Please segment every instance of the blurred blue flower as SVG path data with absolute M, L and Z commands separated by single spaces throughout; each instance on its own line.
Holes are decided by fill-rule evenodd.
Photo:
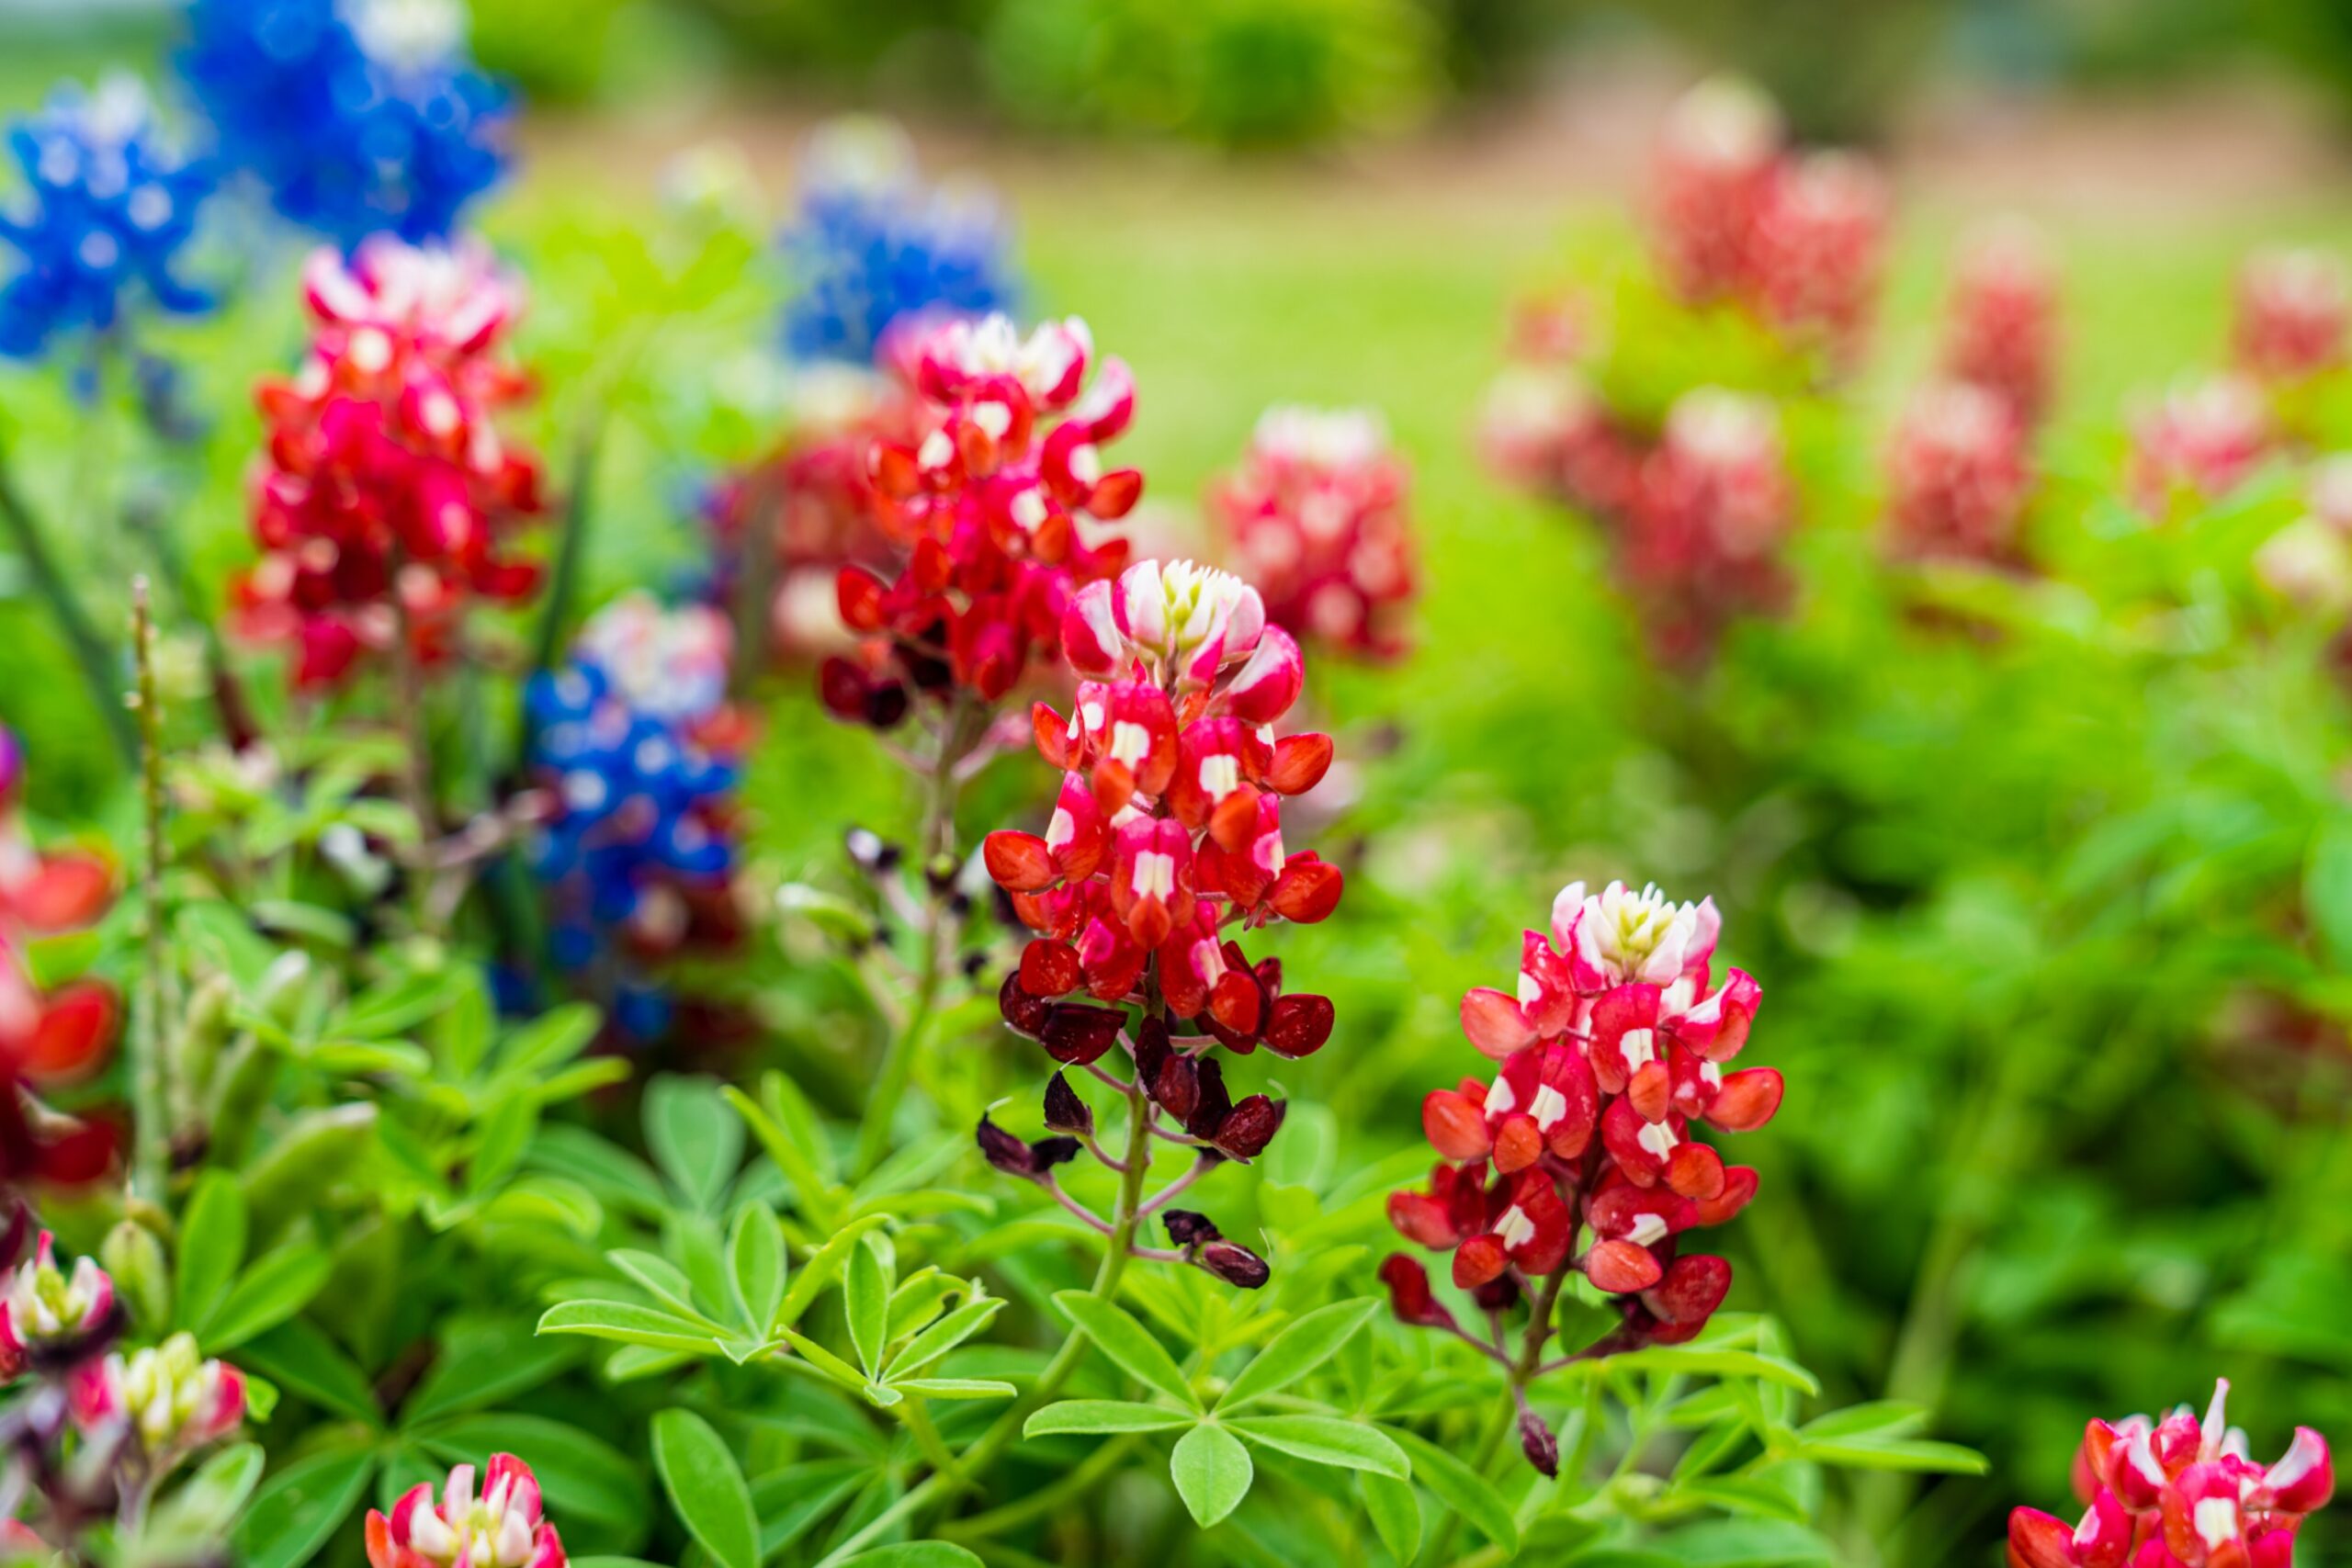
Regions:
M 1010 254 L 1010 234 L 993 203 L 979 192 L 922 185 L 901 134 L 859 122 L 823 135 L 803 165 L 805 188 L 797 216 L 780 238 L 793 288 L 783 322 L 786 347 L 794 357 L 870 364 L 886 330 L 900 317 L 933 310 L 978 314 L 1012 309 L 1022 291 Z
M 641 945 L 661 945 L 673 931 L 644 929 L 660 889 L 719 882 L 733 869 L 734 849 L 722 828 L 719 809 L 737 781 L 737 769 L 695 747 L 673 724 L 630 707 L 601 667 L 577 660 L 563 669 L 534 675 L 524 694 L 534 737 L 532 758 L 556 792 L 559 812 L 537 835 L 528 852 L 532 871 L 549 886 L 556 901 L 555 957 L 568 970 L 589 965 L 626 927 Z
M 130 78 L 109 79 L 93 95 L 70 86 L 55 95 L 43 111 L 11 126 L 6 143 L 27 187 L 0 210 L 0 256 L 16 252 L 14 264 L 0 262 L 0 355 L 26 358 L 41 354 L 57 335 L 84 330 L 108 333 L 140 295 L 169 312 L 192 313 L 209 308 L 210 296 L 179 279 L 173 268 L 216 181 L 204 166 L 183 160 L 158 133 L 144 91 Z
M 223 158 L 257 177 L 282 215 L 350 249 L 373 234 L 390 232 L 413 243 L 447 237 L 469 202 L 496 182 L 503 171 L 510 102 L 505 88 L 475 67 L 464 53 L 465 14 L 458 0 L 189 0 L 187 45 L 178 56 L 179 73 L 215 125 Z

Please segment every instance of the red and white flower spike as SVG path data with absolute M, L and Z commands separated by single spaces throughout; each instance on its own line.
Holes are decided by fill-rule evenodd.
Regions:
M 1730 1267 L 1720 1258 L 1679 1254 L 1684 1233 L 1732 1219 L 1757 1192 L 1755 1170 L 1726 1167 L 1713 1146 L 1693 1135 L 1693 1122 L 1742 1132 L 1768 1122 L 1781 1102 L 1781 1075 L 1767 1067 L 1724 1075 L 1720 1065 L 1742 1050 L 1761 993 L 1753 979 L 1736 968 L 1713 977 L 1721 920 L 1711 899 L 1690 905 L 1614 883 L 1596 894 L 1572 884 L 1555 901 L 1550 931 L 1525 933 L 1515 990 L 1479 988 L 1465 996 L 1461 1015 L 1471 1043 L 1501 1066 L 1490 1083 L 1469 1078 L 1424 1098 L 1423 1129 L 1441 1159 L 1426 1190 L 1391 1193 L 1389 1218 L 1408 1241 L 1453 1256 L 1453 1280 L 1498 1310 L 1561 1269 L 1571 1269 L 1619 1301 L 1623 1324 L 1606 1341 L 1611 1348 L 1684 1341 L 1698 1334 L 1729 1292 Z M 1401 1258 L 1383 1269 L 1401 1318 L 1448 1328 L 1453 1318 L 1428 1295 L 1425 1272 Z
M 1407 470 L 1390 446 L 1383 420 L 1373 411 L 1276 406 L 1262 414 L 1238 470 L 1211 486 L 1208 502 L 1238 567 L 1262 592 L 1267 618 L 1298 637 L 1358 655 L 1383 659 L 1404 650 L 1406 615 L 1416 590 L 1414 551 L 1406 511 Z
M 2238 367 L 2253 378 L 2274 384 L 2302 381 L 2344 365 L 2348 330 L 2352 330 L 2352 292 L 2341 264 L 2324 252 L 2306 250 L 2267 250 L 2250 256 L 2240 269 L 2236 285 L 2232 351 Z
M 1988 386 L 1962 381 L 1933 383 L 1915 394 L 1894 429 L 1887 452 L 1889 543 L 1898 557 L 2013 564 L 2020 558 L 2019 526 L 2031 481 L 2023 428 L 2012 403 Z
M 2268 588 L 2288 601 L 2312 609 L 2340 611 L 2352 607 L 2352 454 L 2338 454 L 2315 462 L 2305 488 L 2307 513 L 2281 530 L 2257 549 L 2255 558 L 2256 572 Z
M 1977 232 L 1963 243 L 1947 307 L 1941 368 L 1950 379 L 1982 387 L 2006 400 L 2021 429 L 2031 430 L 2048 412 L 2056 379 L 2058 344 L 2058 275 L 2040 231 L 2021 219 L 2005 219 Z
M 2009 1520 L 2009 1561 L 2013 1568 L 2290 1568 L 2296 1535 L 2306 1517 L 2327 1504 L 2335 1490 L 2332 1462 L 2324 1438 L 2308 1427 L 2299 1427 L 2286 1455 L 2267 1469 L 2250 1459 L 2245 1435 L 2226 1424 L 2227 1381 L 2221 1381 L 2203 1418 L 2185 1405 L 2157 1422 L 2138 1415 L 2118 1422 L 2091 1420 L 2075 1465 L 2076 1489 L 2090 1500 L 2090 1509 L 2075 1528 L 2040 1511 L 2018 1507 Z
M 419 1483 L 398 1500 L 389 1515 L 370 1510 L 366 1526 L 366 1547 L 370 1568 L 564 1568 L 568 1559 L 555 1526 L 543 1517 L 540 1488 L 529 1466 L 510 1453 L 492 1457 L 477 1496 L 474 1466 L 464 1463 L 452 1468 L 437 1502 L 430 1483 Z
M 1650 189 L 1650 231 L 1661 269 L 1674 291 L 1690 301 L 1708 301 L 1740 292 L 1753 283 L 1754 232 L 1780 178 L 1785 134 L 1780 112 L 1768 96 L 1745 81 L 1718 76 L 1702 83 L 1679 99 L 1665 118 L 1653 156 Z
M 35 1257 L 11 1273 L 0 1293 L 0 1375 L 14 1376 L 45 1353 L 61 1352 L 67 1356 L 97 1348 L 115 1322 L 115 1294 L 112 1280 L 92 1257 L 78 1258 L 70 1274 L 57 1268 L 51 1234 L 44 1230 L 40 1235 Z
M 156 1346 L 85 1363 L 74 1371 L 68 1392 L 74 1420 L 87 1432 L 128 1427 L 149 1455 L 164 1465 L 236 1429 L 247 1409 L 244 1375 L 228 1363 L 203 1358 L 192 1335 L 182 1332 Z
M 2166 521 L 2183 510 L 2222 499 L 2245 480 L 2272 448 L 2275 437 L 2267 402 L 2257 385 L 2238 377 L 2217 377 L 2177 387 L 2158 404 L 2143 412 L 2132 423 L 2132 443 L 2125 483 L 2135 502 L 2153 519 Z
M 1858 357 L 1877 293 L 1889 217 L 1889 200 L 1884 180 L 1868 160 L 1850 152 L 1826 151 L 1791 160 L 1772 182 L 1755 220 L 1751 265 L 1767 318 L 1793 337 L 1820 344 L 1836 368 L 1849 368 Z

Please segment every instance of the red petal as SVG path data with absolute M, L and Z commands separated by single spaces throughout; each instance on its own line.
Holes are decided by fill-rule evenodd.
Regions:
M 1334 745 L 1330 736 L 1317 733 L 1306 733 L 1284 738 L 1276 743 L 1272 762 L 1264 780 L 1266 786 L 1283 795 L 1296 795 L 1313 788 L 1325 775 L 1333 758 Z
M 1275 911 L 1284 919 L 1298 923 L 1317 923 L 1329 916 L 1340 899 L 1344 879 L 1339 868 L 1316 858 L 1311 852 L 1292 857 L 1267 895 Z
M 1461 1017 L 1464 1032 L 1473 1046 L 1493 1060 L 1501 1061 L 1535 1042 L 1536 1036 L 1518 1001 L 1507 993 L 1486 987 L 1468 991 L 1462 1001 Z
M 1706 1121 L 1727 1132 L 1743 1132 L 1757 1129 L 1770 1122 L 1781 1106 L 1784 1089 L 1782 1075 L 1776 1069 L 1761 1066 L 1728 1075 L 1706 1113 Z
M 990 876 L 1001 886 L 1012 892 L 1034 893 L 1052 886 L 1058 879 L 1049 848 L 1041 837 L 1015 830 L 1000 830 L 989 833 L 984 842 L 984 861 Z
M 73 1076 L 95 1065 L 113 1037 L 119 1011 L 113 991 L 100 982 L 82 981 L 66 986 L 48 1000 L 27 1049 L 24 1067 L 34 1077 L 42 1078 Z
M 1333 1004 L 1324 996 L 1307 993 L 1277 997 L 1267 1018 L 1262 1039 L 1268 1048 L 1283 1056 L 1296 1058 L 1312 1054 L 1328 1041 L 1336 1023 Z
M 1629 1240 L 1618 1239 L 1600 1242 L 1585 1256 L 1584 1271 L 1596 1288 L 1609 1294 L 1623 1294 L 1646 1290 L 1659 1281 L 1665 1272 L 1653 1252 Z
M 1455 1285 L 1464 1289 L 1475 1289 L 1501 1276 L 1510 1263 L 1503 1242 L 1497 1236 L 1490 1234 L 1476 1236 L 1463 1243 L 1453 1255 L 1452 1272 Z
M 1450 1160 L 1459 1161 L 1484 1158 L 1494 1149 L 1482 1112 L 1455 1090 L 1431 1090 L 1423 1100 L 1422 1119 L 1425 1134 L 1439 1155 Z

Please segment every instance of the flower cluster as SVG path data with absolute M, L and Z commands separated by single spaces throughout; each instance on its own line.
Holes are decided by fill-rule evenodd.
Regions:
M 1973 234 L 1961 252 L 1946 309 L 1940 368 L 1947 378 L 1985 389 L 2005 401 L 2020 429 L 2032 430 L 2048 412 L 2056 379 L 2058 345 L 2058 274 L 2037 231 L 2018 220 L 2007 220 Z
M 77 978 L 46 992 L 38 985 L 24 957 L 25 943 L 37 937 L 85 928 L 99 919 L 114 899 L 113 874 L 105 862 L 85 852 L 43 851 L 33 846 L 17 810 L 24 757 L 13 734 L 0 728 L 0 1180 L 76 1185 L 95 1180 L 109 1168 L 117 1144 L 113 1130 L 104 1122 L 71 1123 L 51 1114 L 29 1115 L 26 1092 L 85 1078 L 101 1065 L 116 1036 L 121 1009 L 112 987 L 96 978 Z
M 644 599 L 628 597 L 591 619 L 567 668 L 533 676 L 524 696 L 533 732 L 531 760 L 547 782 L 553 806 L 529 841 L 529 864 L 555 900 L 553 955 L 567 971 L 596 970 L 608 986 L 616 1021 L 634 1039 L 657 1038 L 669 1026 L 669 998 L 637 971 L 689 947 L 724 947 L 739 934 L 731 894 L 733 750 L 742 743 L 741 721 L 724 702 L 729 649 L 725 619 L 705 606 L 663 612 Z
M 978 316 L 1012 310 L 1022 291 L 1009 255 L 1010 235 L 986 192 L 969 187 L 925 186 L 903 134 L 865 121 L 828 128 L 805 163 L 798 212 L 781 238 L 794 289 L 783 321 L 786 347 L 794 357 L 870 365 L 893 324 L 914 317 Z
M 1715 78 L 1690 91 L 1670 110 L 1654 153 L 1649 209 L 1650 228 L 1660 269 L 1676 293 L 1691 303 L 1732 301 L 1746 305 L 1792 341 L 1822 348 L 1834 367 L 1848 366 L 1860 346 L 1878 288 L 1888 214 L 1884 183 L 1871 164 L 1849 152 L 1796 154 L 1788 149 L 1779 111 L 1760 92 L 1744 83 Z
M 1283 1122 L 1283 1105 L 1261 1093 L 1233 1100 L 1213 1048 L 1303 1057 L 1329 1039 L 1335 1016 L 1327 998 L 1285 990 L 1279 959 L 1250 960 L 1237 938 L 1274 919 L 1319 922 L 1338 905 L 1344 879 L 1337 867 L 1283 844 L 1281 800 L 1319 782 L 1333 756 L 1328 736 L 1272 734 L 1301 693 L 1305 672 L 1296 642 L 1268 621 L 1257 592 L 1233 575 L 1187 563 L 1144 562 L 1080 592 L 1062 624 L 1062 649 L 1080 682 L 1070 718 L 1040 703 L 1033 716 L 1039 754 L 1064 774 L 1058 802 L 1045 837 L 1006 829 L 987 838 L 984 863 L 1035 936 L 1000 992 L 1004 1019 L 1065 1066 L 1091 1066 L 1118 1044 L 1132 1054 L 1137 1088 L 1156 1116 L 1165 1112 L 1208 1157 L 1247 1161 L 1261 1154 Z M 1245 1287 L 1264 1282 L 1265 1266 L 1197 1214 L 1170 1210 L 1165 1223 L 1183 1258 Z M 1058 1139 L 1023 1146 L 983 1122 L 981 1145 L 1000 1168 L 1034 1178 L 1076 1150 Z M 1091 1115 L 1057 1074 L 1046 1098 L 1047 1125 L 1073 1134 L 1091 1132 Z M 1130 1035 L 1130 1004 L 1144 1009 Z
M 1651 887 L 1636 893 L 1618 882 L 1591 896 L 1579 882 L 1563 890 L 1554 906 L 1550 932 L 1526 932 L 1516 992 L 1474 989 L 1462 1002 L 1464 1034 L 1499 1069 L 1490 1085 L 1472 1078 L 1426 1096 L 1423 1126 L 1440 1158 L 1427 1190 L 1393 1193 L 1389 1217 L 1408 1240 L 1453 1256 L 1453 1281 L 1495 1310 L 1540 1287 L 1544 1309 L 1568 1271 L 1616 1300 L 1623 1323 L 1603 1344 L 1613 1349 L 1685 1341 L 1697 1335 L 1728 1292 L 1732 1269 L 1723 1258 L 1681 1253 L 1684 1233 L 1730 1220 L 1756 1194 L 1756 1172 L 1725 1165 L 1713 1147 L 1691 1135 L 1694 1122 L 1732 1133 L 1761 1127 L 1780 1108 L 1783 1080 L 1775 1069 L 1723 1070 L 1745 1045 L 1761 995 L 1756 980 L 1737 968 L 1713 974 L 1719 920 L 1712 901 L 1677 905 Z M 1453 1330 L 1453 1312 L 1436 1299 L 1422 1264 L 1397 1253 L 1382 1267 L 1397 1314 L 1406 1322 Z
M 186 14 L 189 39 L 177 62 L 181 74 L 215 125 L 224 158 L 259 178 L 280 214 L 349 250 L 380 233 L 419 243 L 450 236 L 465 207 L 501 177 L 509 117 L 508 94 L 464 58 L 465 12 L 458 0 L 192 0 Z
M 526 379 L 497 352 L 519 306 L 517 292 L 481 248 L 422 249 L 379 238 L 347 261 L 322 249 L 305 270 L 306 298 L 316 326 L 309 359 L 295 380 L 265 384 L 258 393 L 268 445 L 254 484 L 253 530 L 264 554 L 236 588 L 242 629 L 250 638 L 294 645 L 296 683 L 309 688 L 339 682 L 363 656 L 393 647 L 405 621 L 412 655 L 428 666 L 455 653 L 458 617 L 470 601 L 518 601 L 537 587 L 538 569 L 508 554 L 508 534 L 543 510 L 538 463 L 502 439 L 494 416 L 527 391 Z
M 191 313 L 209 308 L 210 297 L 178 276 L 175 268 L 215 179 L 204 165 L 186 161 L 165 141 L 153 121 L 144 91 L 134 78 L 109 79 L 93 95 L 71 88 L 56 96 L 42 112 L 13 125 L 6 140 L 27 188 L 11 209 L 0 209 L 0 246 L 17 252 L 17 261 L 0 289 L 0 355 L 25 358 L 40 354 L 58 336 L 83 331 L 104 334 L 118 331 L 127 309 L 140 297 L 172 313 Z
M 2164 521 L 2188 509 L 2222 498 L 2245 480 L 2273 447 L 2275 435 L 2270 409 L 2260 387 L 2242 377 L 2218 376 L 2180 385 L 2133 420 L 2125 485 L 2134 502 L 2154 520 Z
M 2274 592 L 2289 601 L 2312 608 L 2332 611 L 2352 610 L 2352 454 L 2336 454 L 2313 464 L 2305 489 L 2306 513 L 2268 539 L 2257 551 L 2254 562 L 2259 578 Z
M 112 1280 L 92 1258 L 83 1256 L 69 1273 L 57 1267 L 51 1234 L 42 1231 L 33 1258 L 17 1267 L 0 1290 L 0 1377 L 14 1378 L 35 1365 L 47 1369 L 65 1369 L 88 1359 L 120 1330 L 122 1314 L 117 1303 Z
M 2233 339 L 2233 356 L 2240 370 L 2268 385 L 2294 384 L 2344 365 L 2348 330 L 2352 330 L 2352 296 L 2343 268 L 2326 254 L 2307 249 L 2260 252 L 2247 259 L 2237 278 Z
M 1094 346 L 1082 321 L 1046 323 L 1025 338 L 1001 314 L 978 321 L 951 321 L 923 329 L 904 351 L 910 387 L 923 401 L 917 439 L 875 441 L 868 458 L 878 521 L 899 560 L 894 578 L 854 563 L 841 570 L 836 591 L 843 623 L 865 642 L 856 655 L 830 658 L 820 671 L 820 694 L 836 716 L 885 727 L 905 716 L 913 694 L 971 696 L 990 705 L 1005 697 L 1039 653 L 1049 658 L 1063 614 L 1079 586 L 1114 575 L 1125 559 L 1125 540 L 1089 538 L 1096 525 L 1124 517 L 1139 497 L 1143 479 L 1136 469 L 1104 469 L 1100 447 L 1126 429 L 1134 409 L 1134 380 L 1122 360 L 1108 357 L 1088 385 Z
M 366 1525 L 366 1551 L 370 1568 L 563 1568 L 569 1561 L 555 1526 L 543 1517 L 540 1487 L 530 1467 L 513 1454 L 493 1454 L 482 1476 L 482 1492 L 475 1494 L 475 1467 L 463 1463 L 450 1470 L 437 1504 L 431 1484 L 419 1482 L 394 1504 L 390 1515 L 370 1509 Z
M 1232 560 L 1261 594 L 1268 620 L 1297 636 L 1374 658 L 1393 657 L 1406 647 L 1406 620 L 1416 588 L 1414 553 L 1406 508 L 1407 469 L 1391 447 L 1379 415 L 1365 410 L 1324 411 L 1283 405 L 1262 414 L 1239 469 L 1211 487 L 1210 507 L 1230 543 Z
M 2022 559 L 2019 530 L 2031 483 L 2026 432 L 2011 401 L 1988 386 L 1968 381 L 1932 382 L 1913 395 L 1893 434 L 1888 449 L 1888 516 L 1894 553 L 1912 558 L 1935 558 L 2014 564 Z
M 2332 1498 L 2335 1481 L 2329 1449 L 2319 1432 L 2300 1427 L 2285 1456 L 2267 1468 L 2249 1459 L 2245 1435 L 2226 1424 L 2227 1381 L 2222 1381 L 2202 1421 L 2186 1405 L 2156 1422 L 2139 1415 L 2116 1423 L 2092 1419 L 2074 1467 L 2075 1489 L 2087 1509 L 2075 1527 L 2047 1514 L 2020 1506 L 2008 1521 L 2008 1561 L 2012 1568 L 2290 1568 L 2301 1523 Z
M 85 1362 L 74 1372 L 69 1392 L 75 1421 L 85 1432 L 121 1429 L 134 1435 L 145 1452 L 164 1465 L 231 1433 L 241 1424 L 247 1405 L 244 1375 L 232 1365 L 203 1357 L 193 1335 L 182 1331 L 159 1345 Z

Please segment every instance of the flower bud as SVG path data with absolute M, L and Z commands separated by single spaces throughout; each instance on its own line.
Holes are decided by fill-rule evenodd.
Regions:
M 1556 1438 L 1546 1423 L 1532 1410 L 1521 1412 L 1519 1426 L 1522 1452 L 1529 1463 L 1547 1478 L 1557 1478 L 1559 1455 Z
M 87 1432 L 120 1422 L 133 1428 L 149 1455 L 175 1458 L 227 1434 L 242 1421 L 246 1404 L 244 1377 L 235 1367 L 202 1357 L 193 1336 L 182 1331 L 157 1347 L 141 1349 L 127 1359 L 118 1352 L 78 1371 L 70 1394 L 75 1419 Z
M 1270 1267 L 1264 1259 L 1250 1250 L 1231 1242 L 1219 1240 L 1209 1243 L 1201 1248 L 1198 1258 L 1201 1267 L 1226 1282 L 1243 1289 L 1254 1290 L 1263 1287 L 1272 1276 Z
M 111 1228 L 101 1245 L 100 1258 L 120 1298 L 128 1304 L 133 1320 L 143 1329 L 150 1332 L 170 1321 L 170 1272 L 160 1243 L 152 1232 L 126 1219 Z

